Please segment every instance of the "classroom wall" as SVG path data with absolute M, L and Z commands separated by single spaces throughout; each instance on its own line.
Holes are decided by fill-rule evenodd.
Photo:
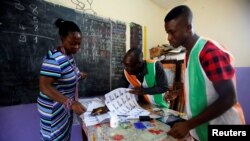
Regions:
M 200 35 L 211 38 L 218 41 L 223 45 L 234 55 L 235 59 L 235 67 L 250 67 L 249 54 L 250 50 L 249 43 L 250 35 L 249 37 L 250 30 L 249 26 L 250 20 L 250 1 L 248 0 L 191 0 L 187 0 L 184 4 L 188 5 L 193 10 L 195 31 Z
M 194 15 L 194 25 L 196 30 L 199 35 L 211 38 L 218 41 L 222 44 L 234 55 L 235 59 L 235 66 L 239 67 L 243 67 L 250 66 L 250 62 L 247 57 L 250 50 L 248 44 L 250 29 L 247 25 L 250 21 L 250 17 L 248 14 L 250 11 L 250 2 L 247 0 L 219 0 L 221 1 L 213 0 L 188 0 L 183 3 L 190 6 L 193 11 Z M 85 9 L 92 9 L 100 16 L 117 20 L 123 21 L 127 23 L 134 22 L 147 27 L 147 48 L 149 49 L 159 44 L 163 44 L 167 43 L 167 36 L 165 32 L 163 19 L 164 20 L 166 14 L 173 6 L 167 10 L 162 8 L 158 6 L 150 0 L 93 0 L 91 5 L 86 2 L 86 0 L 81 0 L 85 5 Z M 78 5 L 70 0 L 59 1 L 55 0 L 48 0 L 48 1 L 75 9 Z M 129 47 L 129 40 L 127 37 L 127 50 Z M 149 59 L 149 54 L 147 50 L 146 54 Z M 90 10 L 85 10 L 85 12 L 93 12 Z
M 235 59 L 235 67 L 246 67 L 250 66 L 250 61 L 248 61 L 248 54 L 250 51 L 247 42 L 249 38 L 250 28 L 246 25 L 250 23 L 250 4 L 249 0 L 188 0 L 181 4 L 189 5 L 193 11 L 194 15 L 194 25 L 196 30 L 199 35 L 211 38 L 218 41 L 222 44 L 234 55 Z M 134 22 L 147 27 L 147 48 L 149 49 L 159 44 L 163 44 L 167 43 L 167 36 L 165 32 L 164 25 L 164 20 L 166 13 L 171 9 L 164 9 L 158 6 L 150 0 L 92 0 L 91 8 L 100 16 L 117 20 L 123 21 L 129 23 Z M 55 0 L 48 0 L 48 1 L 76 9 L 77 5 L 70 0 L 59 1 Z M 81 2 L 86 3 L 85 8 L 89 9 L 91 5 L 87 3 L 87 0 L 81 0 Z M 129 40 L 127 37 L 127 50 L 129 47 Z M 147 58 L 149 58 L 149 54 L 147 51 Z M 91 12 L 90 10 L 86 10 L 86 12 Z
M 236 78 L 237 92 L 237 96 L 239 103 L 240 103 L 244 113 L 246 122 L 249 126 L 250 124 L 250 114 L 249 109 L 250 105 L 249 101 L 250 97 L 250 90 L 249 88 L 250 84 L 250 80 L 248 76 L 250 75 L 250 67 L 236 67 Z
M 41 140 L 40 130 L 39 115 L 37 108 L 37 104 L 35 103 L 31 103 L 33 104 L 23 104 L 19 105 L 11 106 L 0 107 L 0 141 L 37 141 Z M 79 120 L 75 117 L 74 120 L 71 133 L 71 141 L 83 141 L 82 128 Z
M 190 5 L 194 13 L 194 23 L 196 31 L 201 35 L 215 39 L 227 47 L 230 52 L 235 56 L 235 65 L 239 67 L 247 67 L 237 70 L 238 79 L 237 80 L 238 85 L 237 90 L 239 94 L 239 101 L 241 102 L 246 118 L 247 123 L 250 124 L 250 116 L 248 111 L 249 103 L 246 98 L 249 94 L 249 78 L 248 80 L 250 62 L 247 55 L 250 51 L 247 42 L 249 38 L 250 28 L 249 29 L 250 17 L 250 5 L 249 0 L 187 0 L 184 4 Z M 167 36 L 164 29 L 164 24 L 163 20 L 168 10 L 166 10 L 157 6 L 149 0 L 93 0 L 92 9 L 100 16 L 122 21 L 129 23 L 134 22 L 147 27 L 147 45 L 148 49 L 156 45 L 166 43 Z M 11 110 L 1 106 L 0 112 L 1 118 L 0 140 L 6 140 L 10 141 L 19 139 L 32 140 L 39 138 L 39 126 L 38 117 L 35 105 L 33 103 L 30 108 L 25 107 L 25 112 L 24 112 L 19 108 L 26 105 L 11 106 Z M 72 3 L 72 0 L 66 0 L 62 1 L 54 0 L 48 0 L 48 1 L 75 9 L 77 4 Z M 19 127 L 26 127 L 24 130 L 20 130 Z M 27 126 L 27 122 L 30 122 L 29 126 Z M 22 115 L 18 115 L 19 111 Z M 34 114 L 27 113 L 26 112 L 31 112 Z M 78 135 L 81 136 L 78 131 Z M 80 0 L 84 2 L 85 0 Z M 127 40 L 128 44 L 129 40 Z
M 108 18 L 125 22 L 128 24 L 131 22 L 134 22 L 141 25 L 142 26 L 146 26 L 147 28 L 147 47 L 150 48 L 159 44 L 163 44 L 166 39 L 164 27 L 164 20 L 165 19 L 161 18 L 165 16 L 165 10 L 159 7 L 149 0 L 96 0 L 92 0 L 93 2 L 91 6 L 93 10 L 97 13 L 97 16 Z M 49 0 L 47 1 L 51 2 L 71 8 L 76 9 L 77 5 L 75 4 L 70 0 L 59 1 L 57 0 Z M 85 3 L 85 9 L 89 9 L 90 7 L 86 0 L 79 0 L 84 3 Z M 127 51 L 129 47 L 129 44 L 130 46 L 128 35 L 127 37 Z M 85 10 L 85 12 L 92 13 L 94 13 L 90 10 Z M 127 32 L 129 32 L 129 28 L 127 26 Z M 146 52 L 148 58 L 149 56 L 148 51 L 147 53 Z

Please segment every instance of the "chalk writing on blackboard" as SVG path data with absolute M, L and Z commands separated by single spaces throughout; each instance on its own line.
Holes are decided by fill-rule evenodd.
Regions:
M 142 49 L 142 26 L 138 24 L 132 22 L 131 24 L 130 22 L 130 48 L 138 48 Z
M 124 54 L 126 53 L 126 34 L 125 36 L 126 30 L 126 25 L 125 23 L 117 22 L 113 22 L 112 25 L 112 69 L 112 89 L 113 89 L 126 86 L 125 80 L 123 78 L 123 71 L 124 67 L 122 62 Z
M 59 18 L 76 22 L 79 26 L 83 34 L 83 43 L 81 46 L 81 51 L 75 55 L 77 65 L 81 71 L 86 71 L 89 75 L 87 79 L 79 83 L 79 97 L 85 97 L 102 95 L 111 90 L 114 82 L 117 88 L 120 84 L 120 81 L 116 81 L 116 79 L 112 79 L 112 75 L 115 78 L 120 77 L 120 73 L 122 68 L 119 63 L 121 58 L 124 54 L 125 48 L 125 35 L 126 29 L 124 24 L 114 22 L 108 19 L 89 14 L 88 14 L 40 0 L 35 0 L 31 1 L 25 0 L 0 0 L 0 50 L 0 61 L 1 65 L 0 70 L 0 105 L 12 105 L 35 102 L 39 91 L 38 83 L 40 67 L 42 63 L 43 57 L 47 54 L 48 50 L 56 48 L 60 43 L 60 36 L 59 38 L 57 28 L 54 27 L 54 21 Z M 115 29 L 112 25 L 117 25 Z M 117 38 L 111 38 L 117 35 Z

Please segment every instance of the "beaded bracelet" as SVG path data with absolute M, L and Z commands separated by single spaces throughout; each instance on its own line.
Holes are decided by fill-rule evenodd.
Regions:
M 70 110 L 72 105 L 73 105 L 74 101 L 75 100 L 69 98 L 63 103 L 65 104 L 63 104 L 65 109 L 68 110 Z

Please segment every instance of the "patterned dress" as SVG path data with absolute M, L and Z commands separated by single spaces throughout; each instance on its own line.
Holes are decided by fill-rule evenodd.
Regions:
M 41 126 L 40 132 L 42 136 L 42 141 L 66 141 L 70 140 L 70 135 L 73 119 L 73 114 L 72 110 L 68 111 L 65 109 L 63 104 L 53 100 L 47 96 L 42 92 L 40 92 L 37 100 L 38 104 L 38 110 L 40 114 L 40 128 Z M 53 85 L 60 93 L 69 98 L 75 98 L 75 95 L 77 83 L 80 77 L 80 73 L 77 67 L 75 67 L 75 63 L 73 57 L 73 56 L 68 57 L 63 54 L 59 51 L 55 50 L 50 50 L 44 60 L 42 66 L 41 65 L 40 75 L 54 78 L 58 81 L 53 84 Z

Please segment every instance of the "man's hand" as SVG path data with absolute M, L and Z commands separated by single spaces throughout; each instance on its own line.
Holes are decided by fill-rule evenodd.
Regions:
M 179 94 L 173 91 L 168 91 L 166 92 L 165 92 L 164 96 L 164 100 L 167 101 L 171 101 L 176 99 L 178 95 Z
M 143 94 L 141 87 L 135 87 L 137 88 L 132 88 L 131 90 L 127 91 L 132 94 L 141 95 Z
M 190 129 L 188 125 L 188 122 L 177 122 L 179 123 L 175 123 L 174 126 L 170 129 L 171 130 L 167 132 L 167 134 L 175 138 L 180 139 L 181 139 L 187 136 L 189 132 Z

